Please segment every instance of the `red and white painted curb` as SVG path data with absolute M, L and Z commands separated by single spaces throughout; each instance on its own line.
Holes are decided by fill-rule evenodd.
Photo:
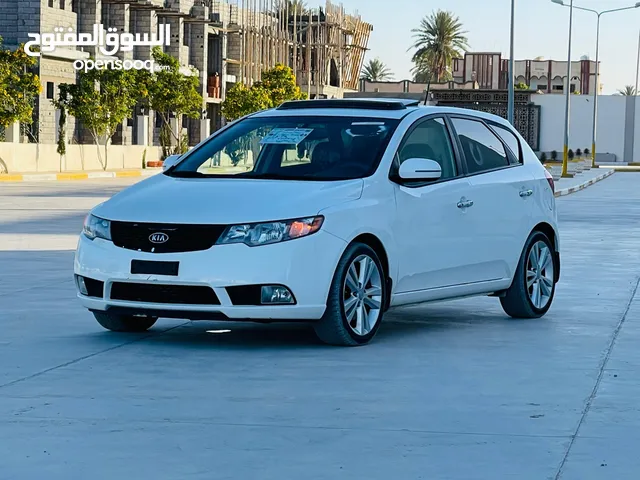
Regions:
M 579 191 L 584 189 L 612 175 L 616 172 L 612 168 L 610 170 L 596 177 L 582 183 L 576 186 L 558 190 L 555 193 L 555 197 L 565 196 Z

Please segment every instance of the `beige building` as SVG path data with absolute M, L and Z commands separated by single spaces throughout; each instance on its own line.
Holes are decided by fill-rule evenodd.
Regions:
M 444 89 L 473 89 L 502 90 L 507 89 L 509 63 L 508 59 L 503 59 L 500 53 L 484 52 L 467 52 L 463 58 L 453 60 L 452 71 L 453 81 L 430 85 L 431 90 Z M 532 60 L 515 60 L 514 65 L 515 83 L 525 83 L 530 89 L 544 93 L 556 94 L 563 93 L 567 84 L 567 61 L 546 60 L 539 57 Z M 595 71 L 595 62 L 583 56 L 582 60 L 571 62 L 571 70 L 570 91 L 574 93 L 593 94 L 596 84 L 602 91 L 602 86 L 596 78 Z M 409 80 L 394 82 L 370 82 L 361 80 L 360 87 L 361 92 L 373 92 L 417 93 L 425 91 L 427 83 L 416 83 Z
M 195 69 L 200 81 L 200 90 L 203 98 L 202 119 L 183 119 L 183 131 L 188 133 L 190 144 L 195 144 L 222 124 L 220 105 L 228 88 L 238 82 L 250 85 L 259 80 L 262 71 L 280 62 L 293 68 L 301 88 L 313 98 L 342 97 L 345 91 L 357 91 L 359 76 L 372 26 L 356 15 L 346 14 L 343 7 L 329 2 L 318 8 L 293 11 L 292 1 L 270 0 L 253 1 L 245 0 L 0 0 L 0 33 L 4 38 L 5 47 L 16 48 L 29 40 L 28 33 L 52 33 L 55 27 L 70 28 L 79 33 L 92 33 L 94 26 L 102 24 L 104 28 L 116 28 L 118 33 L 149 34 L 158 32 L 159 25 L 170 24 L 170 44 L 163 49 L 179 60 L 185 72 Z M 41 79 L 42 93 L 38 99 L 30 132 L 25 140 L 51 144 L 57 141 L 58 114 L 50 101 L 58 96 L 58 85 L 77 81 L 73 61 L 105 58 L 93 47 L 68 47 L 56 47 L 55 52 L 43 53 L 35 70 Z M 158 145 L 160 128 L 159 116 L 138 108 L 113 137 L 113 144 Z M 115 53 L 122 60 L 147 60 L 151 58 L 151 46 L 135 46 L 133 51 Z M 91 142 L 81 127 L 76 126 L 73 118 L 68 118 L 69 139 L 76 142 Z

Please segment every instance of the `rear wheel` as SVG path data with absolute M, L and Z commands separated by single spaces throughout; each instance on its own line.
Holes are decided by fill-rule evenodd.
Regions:
M 331 285 L 324 316 L 314 326 L 315 332 L 320 339 L 327 344 L 345 346 L 355 346 L 367 344 L 375 335 L 380 325 L 382 319 L 387 291 L 385 272 L 375 251 L 365 244 L 356 243 L 349 246 L 339 262 Z
M 116 332 L 128 332 L 132 333 L 145 331 L 152 327 L 157 322 L 157 317 L 141 317 L 129 315 L 118 315 L 105 312 L 93 312 L 95 318 L 101 326 L 108 330 Z
M 505 313 L 514 318 L 537 318 L 543 316 L 551 306 L 555 292 L 555 258 L 553 245 L 544 233 L 536 231 L 532 233 L 526 243 L 519 262 L 514 279 L 511 286 L 500 300 Z

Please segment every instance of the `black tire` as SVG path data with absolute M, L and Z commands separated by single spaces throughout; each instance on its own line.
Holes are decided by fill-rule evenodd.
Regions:
M 556 265 L 555 247 L 549 239 L 544 233 L 535 230 L 529 237 L 522 252 L 512 284 L 506 292 L 505 296 L 500 298 L 501 305 L 506 314 L 514 318 L 538 318 L 543 316 L 549 309 L 552 304 L 555 293 L 556 282 L 554 277 L 548 301 L 542 308 L 537 308 L 531 300 L 526 276 L 528 259 L 532 248 L 539 242 L 543 242 L 550 251 L 554 274 L 559 265 Z
M 154 317 L 144 317 L 110 314 L 106 312 L 93 312 L 95 318 L 100 325 L 104 328 L 111 331 L 117 332 L 136 333 L 145 332 L 155 324 L 158 318 Z
M 314 324 L 314 329 L 318 338 L 325 343 L 338 346 L 358 346 L 367 344 L 375 335 L 381 323 L 387 301 L 387 275 L 375 251 L 366 244 L 354 243 L 348 247 L 338 263 L 330 288 L 325 312 L 322 318 Z M 373 260 L 381 276 L 381 294 L 382 300 L 378 318 L 372 329 L 365 335 L 359 335 L 350 327 L 346 316 L 343 302 L 344 288 L 348 269 L 354 260 L 362 255 L 366 255 Z

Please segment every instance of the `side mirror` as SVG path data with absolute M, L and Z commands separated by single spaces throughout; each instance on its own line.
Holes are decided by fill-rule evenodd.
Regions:
M 177 164 L 182 155 L 171 155 L 165 158 L 162 168 L 164 172 L 165 171 Z
M 399 179 L 410 181 L 434 181 L 441 178 L 442 172 L 440 164 L 434 160 L 419 158 L 411 158 L 404 161 L 400 166 L 398 173 Z

